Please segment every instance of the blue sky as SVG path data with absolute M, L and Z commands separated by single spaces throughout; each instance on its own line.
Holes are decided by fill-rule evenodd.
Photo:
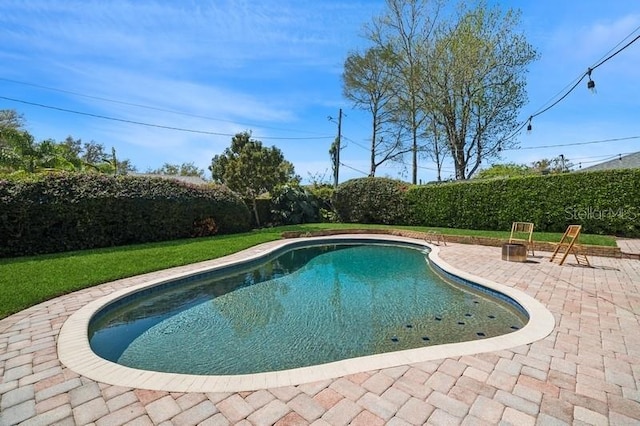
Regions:
M 0 99 L 0 109 L 15 109 L 24 114 L 28 130 L 39 140 L 50 138 L 62 140 L 68 136 L 115 147 L 120 158 L 129 158 L 140 172 L 169 163 L 193 162 L 205 170 L 212 158 L 230 145 L 230 134 L 251 129 L 255 138 L 281 149 L 305 182 L 311 177 L 332 179 L 328 150 L 338 127 L 326 117 L 337 117 L 339 108 L 344 109 L 341 181 L 361 176 L 368 171 L 368 143 L 370 119 L 342 97 L 341 80 L 342 65 L 349 52 L 367 44 L 360 36 L 363 25 L 384 9 L 384 0 L 267 0 L 161 1 L 133 0 L 95 1 L 3 0 L 0 4 L 0 97 L 121 119 L 220 134 L 201 134 L 135 125 Z M 585 79 L 565 100 L 533 120 L 533 131 L 519 136 L 520 149 L 505 151 L 499 162 L 525 163 L 562 154 L 571 161 L 584 167 L 622 154 L 640 151 L 640 40 L 592 72 L 598 94 L 588 92 Z M 628 0 L 592 1 L 494 1 L 522 11 L 522 30 L 540 55 L 527 76 L 529 102 L 521 111 L 522 120 L 542 109 L 590 67 L 605 57 L 624 37 L 640 35 L 640 3 Z M 409 180 L 409 168 L 399 163 L 378 169 L 378 175 Z M 434 164 L 422 159 L 418 178 L 424 182 L 435 179 Z M 443 178 L 452 177 L 454 167 L 446 163 Z M 624 138 L 608 142 L 567 146 L 571 144 Z

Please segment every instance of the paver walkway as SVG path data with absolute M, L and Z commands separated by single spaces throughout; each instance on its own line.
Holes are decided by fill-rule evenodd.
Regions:
M 616 241 L 617 245 L 623 253 L 640 254 L 640 239 L 617 239 Z
M 114 386 L 80 377 L 58 361 L 55 344 L 59 329 L 68 316 L 88 301 L 129 284 L 136 279 L 118 281 L 78 292 L 43 303 L 0 321 L 0 425 L 22 424 L 27 425 L 220 425 L 233 424 L 256 425 L 380 425 L 455 424 L 485 425 L 640 424 L 640 292 L 640 261 L 590 257 L 593 269 L 567 264 L 560 266 L 548 262 L 548 252 L 528 263 L 513 263 L 500 260 L 500 248 L 451 244 L 441 248 L 440 257 L 455 267 L 524 291 L 546 305 L 556 318 L 556 327 L 548 337 L 532 344 L 506 350 L 377 370 L 310 384 L 240 393 L 170 393 Z

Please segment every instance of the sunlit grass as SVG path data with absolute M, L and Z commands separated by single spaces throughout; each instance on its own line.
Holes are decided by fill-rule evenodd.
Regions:
M 420 231 L 435 230 L 447 235 L 465 235 L 498 238 L 508 238 L 510 232 L 465 230 L 440 228 L 410 227 L 396 227 L 377 225 L 320 223 L 265 229 L 247 233 L 110 248 L 19 258 L 0 259 L 0 319 L 44 301 L 70 292 L 123 278 L 220 257 L 231 254 L 258 244 L 279 239 L 283 231 L 293 230 L 306 231 L 336 229 L 384 229 L 399 228 Z M 614 237 L 595 235 L 581 235 L 581 244 L 616 246 Z M 561 233 L 534 233 L 536 241 L 560 241 Z

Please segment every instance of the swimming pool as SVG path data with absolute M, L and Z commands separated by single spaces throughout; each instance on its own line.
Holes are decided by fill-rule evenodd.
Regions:
M 130 295 L 98 312 L 91 321 L 89 331 L 91 348 L 101 357 L 125 366 L 148 370 L 189 374 L 215 375 L 256 373 L 297 368 L 388 352 L 489 338 L 513 332 L 523 327 L 528 320 L 527 312 L 514 301 L 474 287 L 446 282 L 429 266 L 424 248 L 406 244 L 370 241 L 357 243 L 352 241 L 319 245 L 308 243 L 304 246 L 273 254 L 259 264 L 229 271 L 225 268 L 172 282 Z M 181 348 L 180 356 L 175 356 L 175 347 Z
M 439 272 L 462 284 L 477 286 L 480 291 L 501 295 L 522 308 L 530 317 L 530 321 L 519 330 L 495 337 L 479 336 L 471 342 L 433 344 L 422 337 L 433 337 L 425 334 L 420 322 L 401 318 L 384 338 L 384 345 L 391 345 L 392 351 L 329 362 L 325 364 L 252 374 L 248 373 L 237 374 L 219 373 L 208 375 L 200 373 L 181 374 L 149 371 L 123 366 L 96 356 L 90 347 L 87 332 L 92 319 L 99 319 L 105 306 L 113 307 L 125 301 L 134 291 L 150 291 L 169 282 L 193 277 L 204 272 L 209 272 L 212 266 L 238 268 L 238 262 L 258 262 L 271 254 L 286 251 L 292 247 L 311 243 L 336 244 L 336 238 L 315 238 L 273 242 L 253 248 L 234 256 L 190 267 L 190 272 L 169 271 L 139 278 L 140 283 L 128 289 L 116 291 L 85 306 L 69 318 L 62 328 L 58 342 L 59 358 L 67 366 L 78 373 L 103 382 L 120 385 L 172 391 L 238 391 L 289 385 L 335 377 L 370 370 L 440 358 L 502 349 L 532 342 L 545 336 L 553 329 L 554 321 L 550 313 L 532 298 L 516 290 L 477 278 L 450 267 L 439 259 L 436 247 L 429 257 Z M 340 237 L 340 241 L 347 239 L 353 242 L 400 243 L 426 247 L 426 243 L 415 239 L 377 235 L 369 237 L 360 235 L 356 237 Z M 406 349 L 397 345 L 412 333 L 422 346 Z M 180 357 L 184 348 L 176 347 L 173 352 L 176 357 Z M 473 304 L 473 298 L 485 297 L 477 292 L 467 300 Z M 483 331 L 473 327 L 473 332 L 478 333 Z

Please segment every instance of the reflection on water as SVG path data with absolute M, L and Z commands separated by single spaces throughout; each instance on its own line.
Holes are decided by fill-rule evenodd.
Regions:
M 364 245 L 333 245 L 295 249 L 261 265 L 224 276 L 217 273 L 209 277 L 138 298 L 101 316 L 91 324 L 91 346 L 100 356 L 135 368 L 197 374 L 239 374 L 293 368 L 383 352 L 490 337 L 511 332 L 523 326 L 526 320 L 510 305 L 443 281 L 431 271 L 423 253 L 418 250 L 394 246 Z

